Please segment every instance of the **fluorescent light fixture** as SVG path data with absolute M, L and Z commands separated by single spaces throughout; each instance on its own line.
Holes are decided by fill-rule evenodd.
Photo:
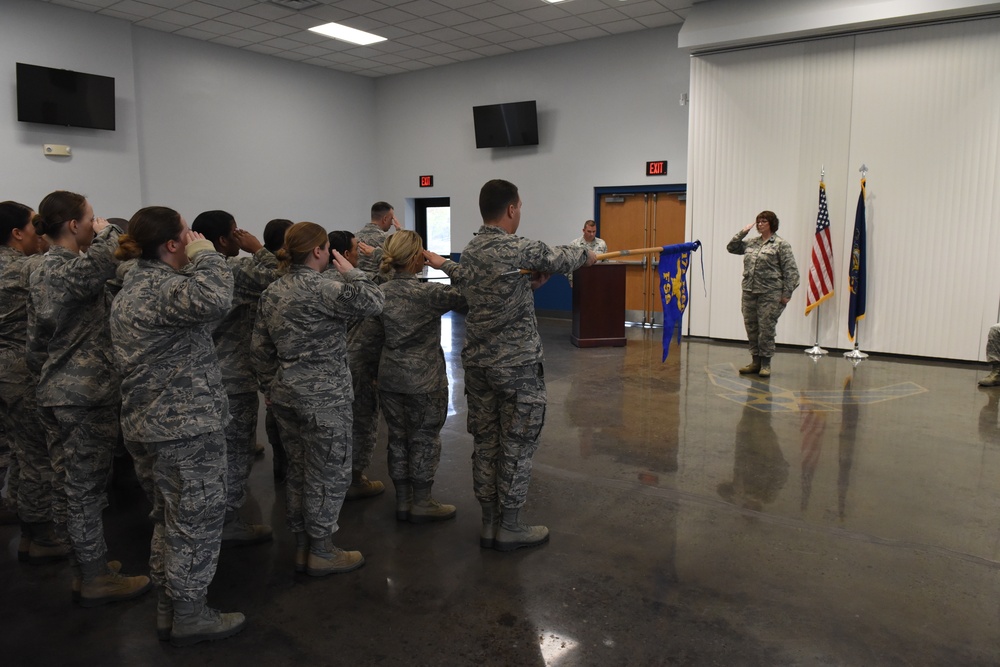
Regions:
M 567 0 L 546 0 L 544 1 L 553 4 L 563 2 Z
M 387 40 L 387 38 L 382 37 L 333 22 L 311 28 L 309 30 L 335 39 L 361 45 L 367 45 Z

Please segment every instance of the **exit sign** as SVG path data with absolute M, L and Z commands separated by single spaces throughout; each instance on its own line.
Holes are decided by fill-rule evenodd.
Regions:
M 433 175 L 423 175 L 419 177 L 419 185 L 421 188 L 428 187 L 433 187 Z
M 646 176 L 663 176 L 667 174 L 667 161 L 650 161 L 646 163 Z

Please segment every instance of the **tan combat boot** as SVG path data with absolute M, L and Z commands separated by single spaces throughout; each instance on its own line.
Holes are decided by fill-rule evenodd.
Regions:
M 201 642 L 227 638 L 243 630 L 246 624 L 245 616 L 240 612 L 222 613 L 207 606 L 204 599 L 196 601 L 173 601 L 173 619 L 169 638 L 171 645 L 179 647 L 192 645 Z
M 771 373 L 771 369 L 770 365 L 771 359 L 770 357 L 760 357 L 760 368 L 758 374 L 761 377 L 770 377 Z
M 761 356 L 754 355 L 750 364 L 741 368 L 737 371 L 742 375 L 749 374 L 754 374 L 759 372 L 761 368 Z
M 382 494 L 385 489 L 385 485 L 380 481 L 374 480 L 370 480 L 362 473 L 356 471 L 352 473 L 352 481 L 345 495 L 345 500 L 358 500 L 376 496 Z
M 991 365 L 991 372 L 986 376 L 978 381 L 978 385 L 986 387 L 1000 386 L 1000 363 L 994 362 Z
M 296 544 L 294 560 L 294 566 L 295 572 L 300 573 L 305 572 L 308 558 L 309 548 L 309 537 L 307 533 L 303 531 L 294 533 L 295 540 Z
M 31 524 L 30 534 L 31 538 L 28 547 L 27 562 L 32 565 L 37 565 L 61 561 L 71 556 L 72 549 L 68 542 L 61 537 L 53 522 Z
M 519 519 L 519 509 L 511 509 L 503 508 L 501 512 L 501 518 L 494 542 L 494 549 L 504 552 L 512 551 L 518 548 L 536 546 L 548 542 L 549 538 L 548 528 L 544 526 L 531 526 L 523 524 Z
M 96 563 L 81 563 L 81 568 L 83 575 L 79 601 L 80 606 L 89 608 L 109 603 L 131 599 L 143 594 L 150 590 L 152 586 L 150 579 L 145 576 L 126 576 L 111 570 L 106 561 Z
M 365 561 L 363 555 L 357 551 L 346 551 L 333 545 L 331 536 L 321 540 L 310 539 L 310 550 L 306 565 L 306 573 L 311 576 L 326 576 L 332 574 L 349 572 L 361 567 Z
M 409 522 L 414 523 L 422 523 L 452 519 L 456 516 L 456 506 L 443 504 L 432 498 L 431 493 L 432 483 L 427 483 L 426 486 L 413 485 L 413 498 L 409 512 Z

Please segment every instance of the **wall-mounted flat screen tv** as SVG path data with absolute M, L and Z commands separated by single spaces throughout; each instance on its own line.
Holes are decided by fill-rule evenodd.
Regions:
M 536 101 L 531 101 L 479 106 L 473 108 L 477 148 L 505 147 L 535 145 L 539 144 L 536 109 Z
M 26 64 L 16 63 L 17 112 L 19 121 L 37 123 L 109 130 L 115 130 L 115 82 L 113 77 L 104 76 Z

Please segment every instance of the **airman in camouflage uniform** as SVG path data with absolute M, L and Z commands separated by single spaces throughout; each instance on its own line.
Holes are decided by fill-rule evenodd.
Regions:
M 379 368 L 378 385 L 388 431 L 388 469 L 396 491 L 396 519 L 418 523 L 449 519 L 455 516 L 456 510 L 453 505 L 443 505 L 432 498 L 431 491 L 441 452 L 440 432 L 447 418 L 448 398 L 448 382 L 445 362 L 441 344 L 441 315 L 449 311 L 468 312 L 467 304 L 459 289 L 450 285 L 420 282 L 417 277 L 426 256 L 433 265 L 442 266 L 444 259 L 433 253 L 424 253 L 419 235 L 411 231 L 400 231 L 392 236 L 386 246 L 382 267 L 393 271 L 391 280 L 379 286 L 386 298 L 381 317 L 385 339 Z
M 353 418 L 352 435 L 352 481 L 345 497 L 349 500 L 361 499 L 381 494 L 385 487 L 381 481 L 369 480 L 363 472 L 370 466 L 376 445 L 380 408 L 377 381 L 383 337 L 380 323 L 372 318 L 367 318 L 353 324 L 348 331 L 347 346 L 354 396 L 352 407 Z M 385 202 L 376 202 L 371 209 L 371 221 L 355 234 L 358 241 L 374 249 L 370 253 L 357 255 L 357 267 L 368 274 L 375 282 L 380 282 L 379 275 L 384 245 L 391 227 L 400 228 L 392 206 Z
M 111 308 L 110 325 L 115 361 L 122 374 L 122 429 L 145 488 L 152 491 L 154 529 L 150 557 L 151 574 L 158 587 L 157 630 L 161 639 L 180 645 L 228 636 L 242 629 L 245 620 L 240 613 L 221 614 L 205 606 L 208 587 L 214 576 L 218 560 L 226 499 L 225 427 L 229 417 L 227 397 L 211 333 L 231 308 L 234 281 L 231 269 L 210 242 L 189 231 L 177 212 L 163 207 L 150 207 L 135 213 L 118 254 L 121 259 L 140 258 L 124 276 L 122 289 Z
M 485 223 L 462 252 L 460 265 L 448 260 L 441 268 L 453 278 L 467 300 L 466 339 L 462 354 L 468 405 L 468 429 L 474 439 L 473 468 L 474 491 L 484 510 L 480 546 L 506 551 L 547 542 L 549 530 L 544 526 L 527 526 L 519 521 L 519 511 L 524 506 L 530 480 L 531 462 L 544 423 L 546 396 L 542 365 L 542 347 L 537 328 L 532 291 L 546 280 L 549 274 L 571 272 L 596 260 L 592 251 L 564 246 L 553 247 L 515 235 L 520 221 L 521 203 L 516 186 L 498 179 L 484 184 L 480 194 L 480 209 Z M 519 274 L 521 267 L 536 272 L 531 276 Z
M 40 203 L 36 225 L 49 239 L 52 245 L 37 269 L 30 276 L 27 339 L 27 366 L 38 379 L 36 395 L 52 464 L 66 499 L 66 524 L 77 568 L 74 586 L 80 581 L 80 604 L 87 607 L 130 598 L 145 592 L 151 587 L 147 576 L 124 577 L 108 568 L 102 513 L 107 504 L 106 488 L 118 435 L 119 379 L 110 359 L 107 304 L 104 292 L 105 283 L 115 275 L 116 263 L 113 254 L 118 244 L 119 229 L 102 219 L 95 219 L 91 205 L 82 196 L 64 192 L 53 192 Z
M 570 242 L 569 246 L 584 248 L 598 254 L 608 253 L 607 243 L 596 236 L 597 228 L 595 220 L 587 220 L 584 224 L 582 236 Z M 571 288 L 573 283 L 573 275 L 568 273 L 567 277 Z
M 763 211 L 757 216 L 755 223 L 747 225 L 734 236 L 727 245 L 727 252 L 744 255 L 744 267 L 742 285 L 742 309 L 752 360 L 750 364 L 740 369 L 740 374 L 757 373 L 763 377 L 769 377 L 771 373 L 770 363 L 775 351 L 774 337 L 777 321 L 799 283 L 799 273 L 790 244 L 775 234 L 780 223 L 773 212 Z M 755 225 L 761 235 L 748 242 L 743 240 Z
M 234 277 L 232 309 L 218 326 L 213 335 L 224 384 L 228 396 L 230 420 L 226 430 L 227 486 L 226 517 L 222 540 L 223 547 L 257 544 L 273 539 L 271 526 L 246 523 L 238 513 L 247 499 L 246 488 L 253 464 L 259 406 L 258 387 L 250 366 L 249 349 L 259 299 L 264 289 L 278 277 L 277 260 L 251 233 L 237 229 L 235 218 L 229 213 L 217 210 L 202 213 L 193 221 L 192 230 L 204 234 L 226 258 Z M 238 256 L 241 250 L 252 253 L 252 257 Z
M 991 326 L 988 332 L 988 336 L 986 348 L 986 353 L 987 361 L 991 367 L 991 372 L 986 376 L 978 381 L 978 385 L 988 387 L 1000 385 L 1000 324 L 996 324 Z
M 65 524 L 65 507 L 63 503 L 59 517 L 54 516 L 54 473 L 49 456 L 44 432 L 37 411 L 35 385 L 28 372 L 25 359 L 29 279 L 32 271 L 41 263 L 47 244 L 30 222 L 33 212 L 29 207 L 13 202 L 2 202 L 0 206 L 0 247 L 0 419 L 13 450 L 12 465 L 9 472 L 8 491 L 21 525 L 21 538 L 18 548 L 18 560 L 37 564 L 67 557 L 69 545 L 59 543 L 52 524 L 58 517 L 60 524 Z
M 270 285 L 261 297 L 251 350 L 254 371 L 277 420 L 290 463 L 286 483 L 287 524 L 296 537 L 295 569 L 316 576 L 353 570 L 365 562 L 358 551 L 344 551 L 331 544 L 342 504 L 350 481 L 352 402 L 351 378 L 346 359 L 346 333 L 349 320 L 381 313 L 384 297 L 375 284 L 334 250 L 334 266 L 346 279 L 340 282 L 323 273 L 330 263 L 329 241 L 323 228 L 313 223 L 300 222 L 288 230 L 279 258 L 290 263 L 289 272 Z

